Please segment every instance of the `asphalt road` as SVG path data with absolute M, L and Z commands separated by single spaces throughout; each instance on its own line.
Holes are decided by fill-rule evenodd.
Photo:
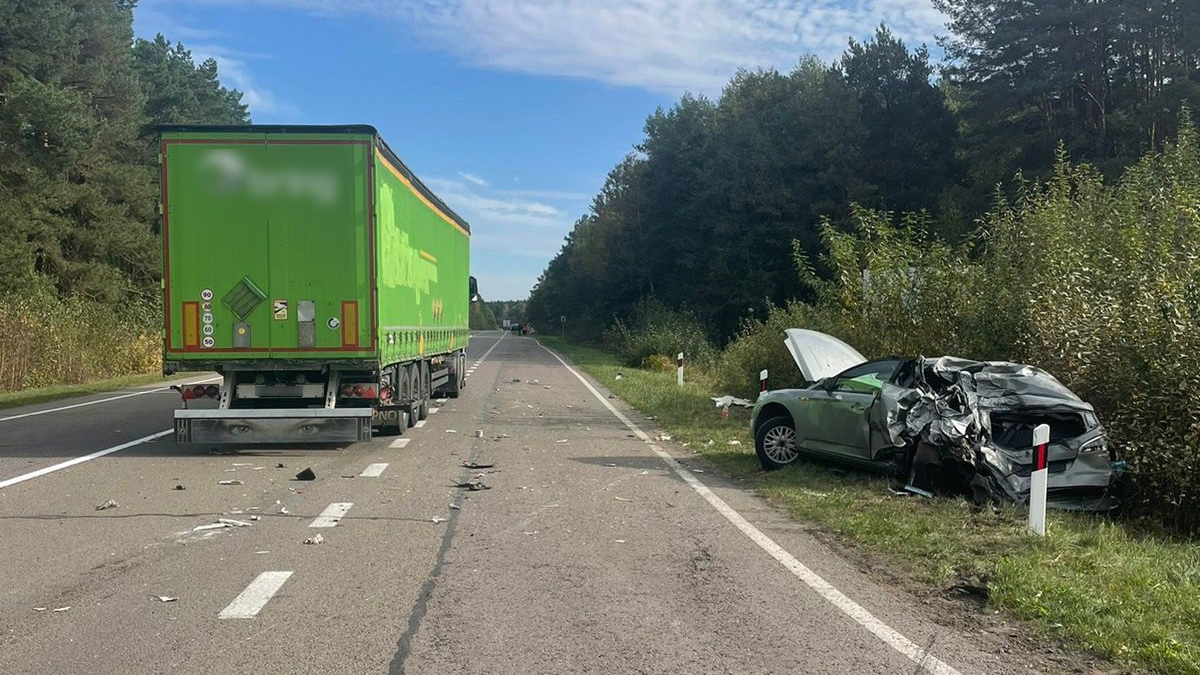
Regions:
M 958 623 L 905 591 L 878 584 L 744 488 L 726 483 L 669 444 L 646 441 L 654 426 L 593 383 L 588 385 L 529 337 L 476 332 L 468 356 L 475 365 L 464 396 L 444 402 L 420 429 L 343 448 L 242 450 L 230 455 L 173 443 L 168 435 L 0 488 L 0 673 L 674 673 L 1029 673 L 1045 668 L 998 637 Z M 168 430 L 178 394 L 147 388 L 0 412 L 0 483 Z M 241 520 L 250 526 L 193 531 L 220 518 Z M 471 492 L 452 486 L 479 479 L 492 489 Z M 312 483 L 290 480 L 306 466 L 318 475 Z M 462 463 L 495 464 L 471 471 Z M 324 544 L 302 543 L 320 533 Z M 120 506 L 97 511 L 110 498 Z

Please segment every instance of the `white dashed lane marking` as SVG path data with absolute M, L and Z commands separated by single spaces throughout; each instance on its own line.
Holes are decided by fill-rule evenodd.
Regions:
M 381 476 L 388 466 L 388 463 L 373 463 L 368 465 L 360 475 L 362 477 L 377 477 Z
M 255 617 L 282 586 L 293 573 L 292 571 L 268 571 L 260 574 L 227 606 L 218 615 L 218 619 L 249 619 Z
M 389 448 L 393 448 L 402 449 L 410 443 L 412 439 L 406 438 L 400 438 L 393 441 L 389 444 Z
M 310 523 L 310 527 L 317 528 L 328 528 L 337 526 L 340 520 L 346 515 L 353 505 L 353 503 L 347 502 L 332 503 L 315 519 Z
M 429 409 L 429 413 L 432 414 L 436 413 L 441 409 L 439 408 L 434 408 L 432 407 Z

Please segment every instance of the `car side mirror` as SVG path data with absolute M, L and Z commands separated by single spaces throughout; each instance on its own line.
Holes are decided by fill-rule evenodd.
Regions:
M 834 391 L 836 383 L 836 377 L 830 377 L 822 380 L 821 383 L 821 387 L 827 392 L 831 393 Z

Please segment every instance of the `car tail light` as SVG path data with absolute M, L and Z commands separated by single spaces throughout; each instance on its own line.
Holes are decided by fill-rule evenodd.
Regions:
M 205 390 L 205 395 L 210 398 L 219 398 L 219 387 L 216 385 L 209 385 Z
M 373 399 L 376 397 L 376 389 L 374 385 L 368 385 L 363 388 L 363 393 L 360 395 L 364 398 Z

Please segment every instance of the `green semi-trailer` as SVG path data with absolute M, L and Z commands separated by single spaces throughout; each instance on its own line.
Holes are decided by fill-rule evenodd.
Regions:
M 399 433 L 427 415 L 429 398 L 441 394 L 454 398 L 464 383 L 469 307 L 475 283 L 469 276 L 469 226 L 422 183 L 369 126 L 248 126 L 166 126 L 160 128 L 164 319 L 164 372 L 217 371 L 223 378 L 221 385 L 182 390 L 186 408 L 175 411 L 177 441 L 219 443 L 347 442 L 370 439 L 373 426 Z M 217 408 L 187 407 L 196 398 L 216 399 Z

